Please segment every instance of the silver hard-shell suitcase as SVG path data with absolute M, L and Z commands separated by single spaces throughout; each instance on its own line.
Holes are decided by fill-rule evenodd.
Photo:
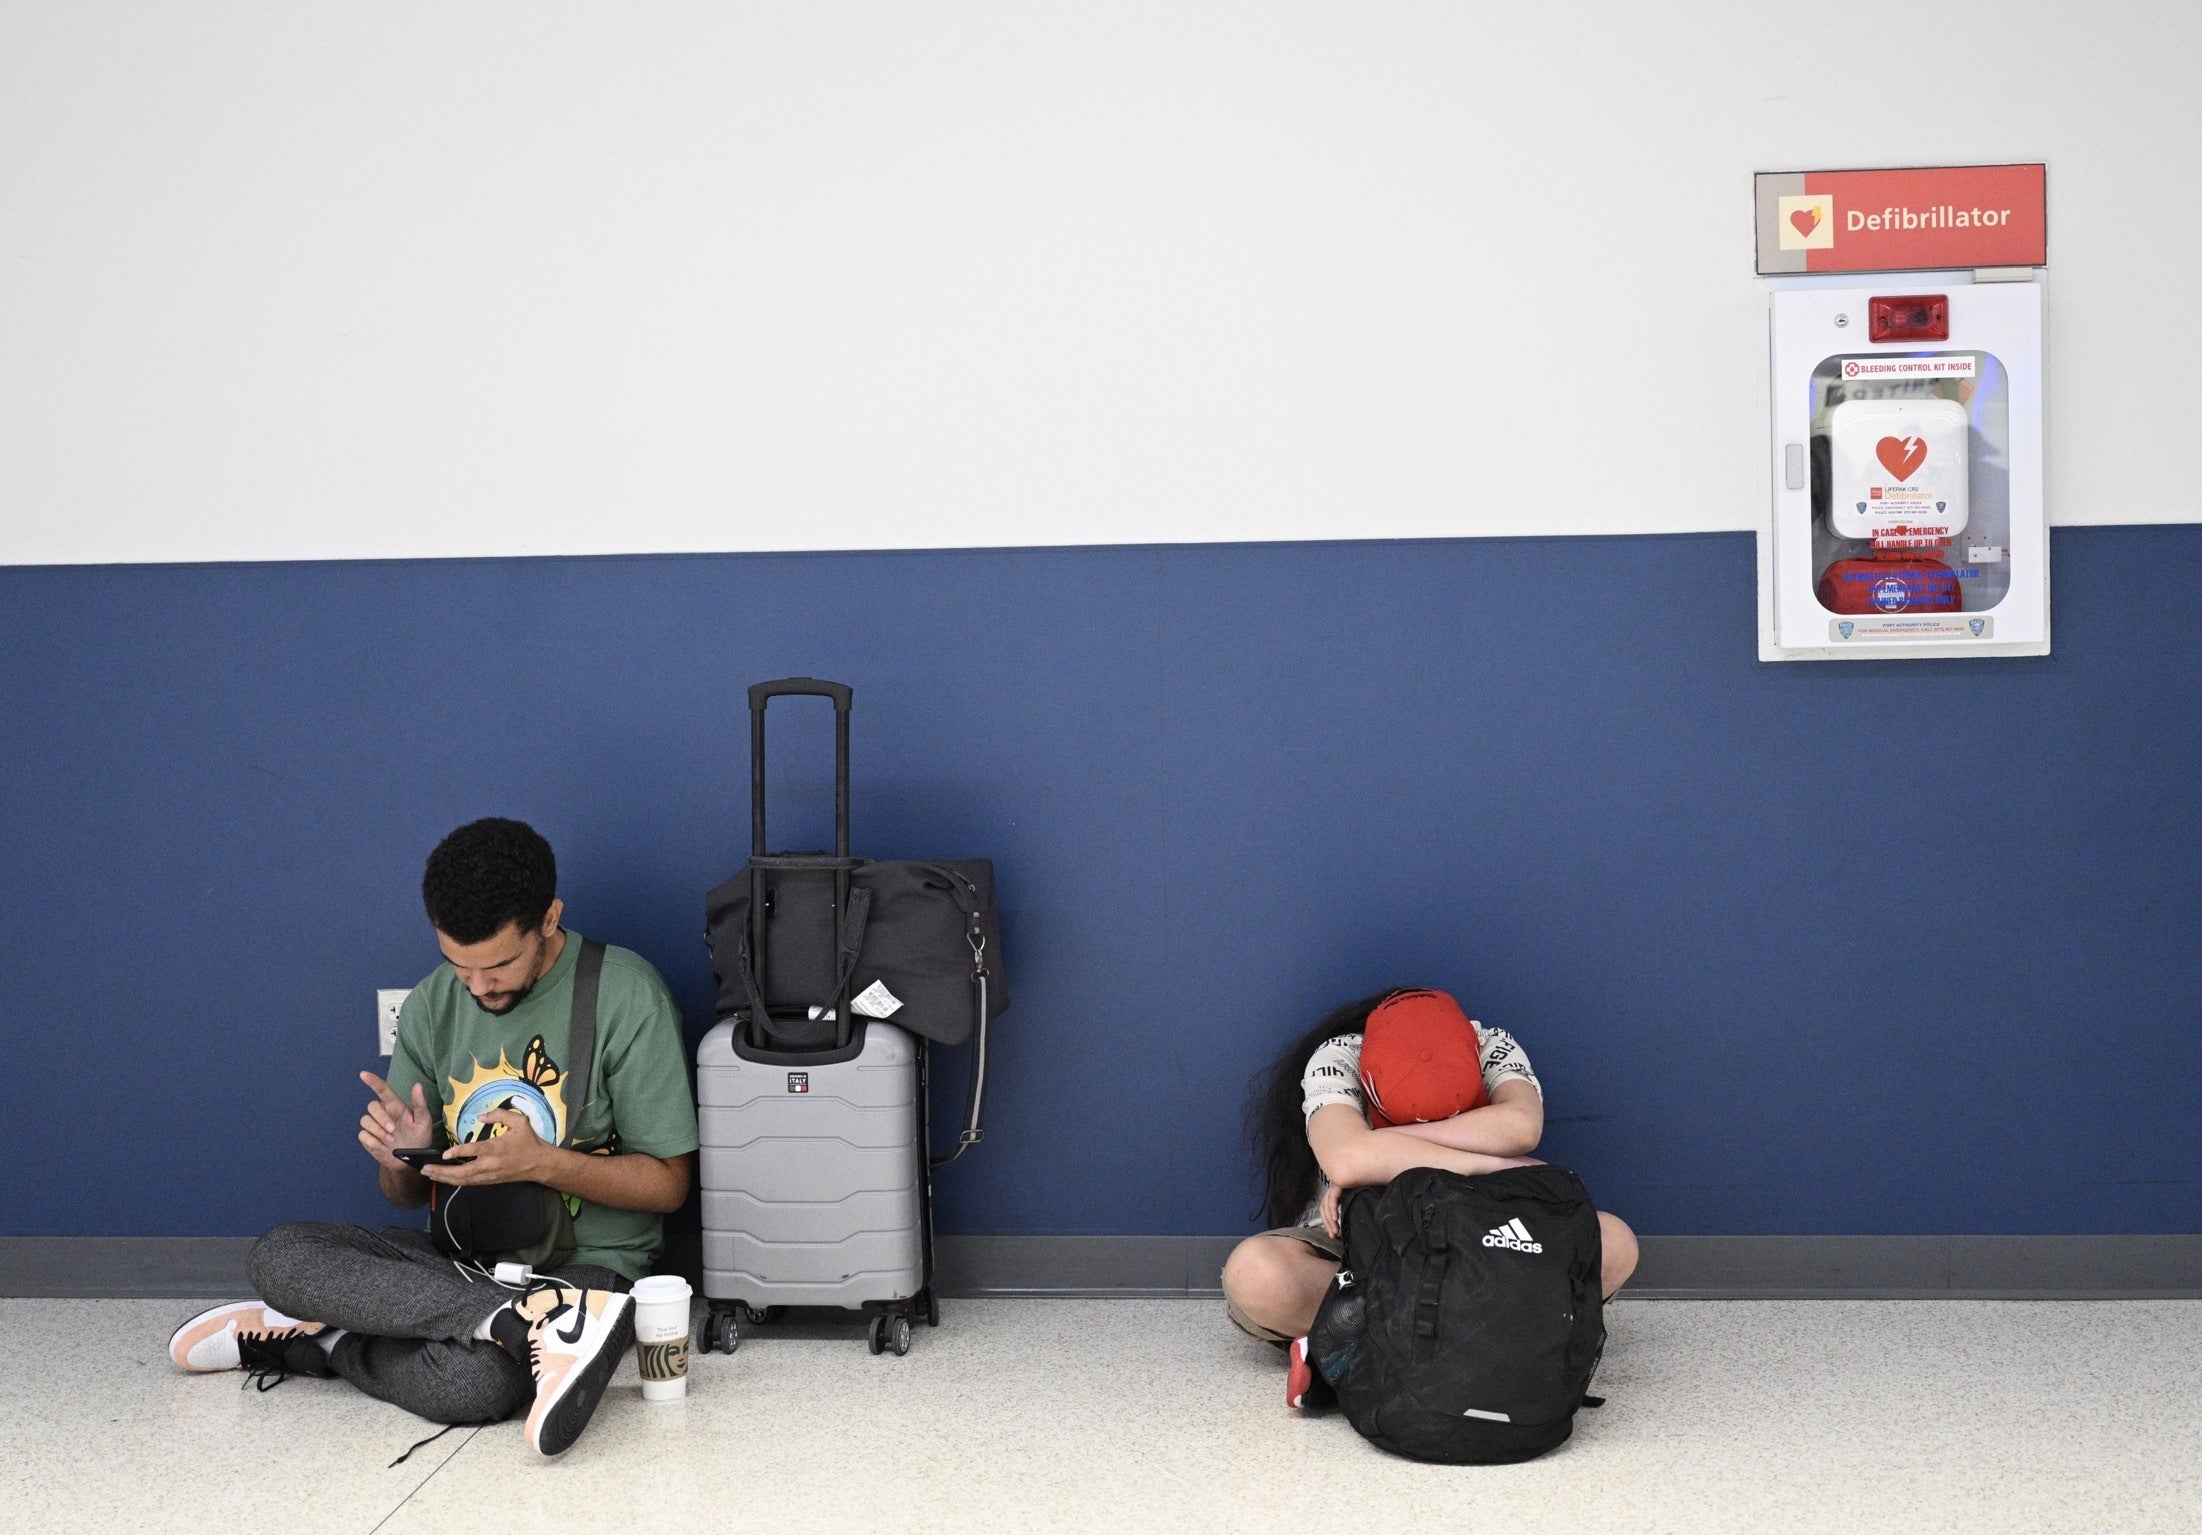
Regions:
M 931 1171 L 982 1139 L 989 974 L 977 916 L 970 931 L 976 1020 L 966 1126 L 949 1158 L 930 1159 L 927 1120 L 928 1043 L 902 1027 L 862 1015 L 844 966 L 839 994 L 807 1008 L 765 1003 L 766 989 L 751 986 L 752 1005 L 718 1022 L 699 1047 L 697 1061 L 704 1290 L 709 1306 L 700 1347 L 732 1353 L 746 1324 L 767 1320 L 784 1305 L 868 1311 L 870 1349 L 907 1353 L 915 1318 L 938 1325 L 931 1226 Z M 761 870 L 832 879 L 832 931 L 844 932 L 850 872 L 864 862 L 850 857 L 848 741 L 852 690 L 843 684 L 796 678 L 751 686 L 752 766 L 751 940 L 744 950 L 761 972 L 772 905 Z M 788 695 L 826 696 L 836 708 L 835 851 L 831 854 L 766 853 L 764 719 L 770 698 Z
M 938 1317 L 927 1281 L 926 1170 L 919 1041 L 890 1023 L 865 1022 L 859 1052 L 850 1060 L 801 1066 L 745 1060 L 736 1052 L 736 1024 L 722 1022 L 699 1047 L 697 1075 L 705 1296 L 758 1311 L 787 1304 L 874 1310 L 874 1343 L 906 1351 L 912 1311 Z M 718 1335 L 707 1332 L 705 1350 L 738 1340 L 740 1318 L 731 1305 L 712 1309 Z

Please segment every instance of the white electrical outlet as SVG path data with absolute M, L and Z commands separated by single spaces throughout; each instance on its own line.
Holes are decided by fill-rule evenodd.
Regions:
M 395 989 L 377 989 L 377 1017 L 379 1052 L 386 1057 L 393 1054 L 395 1041 L 401 1009 L 410 992 L 410 988 Z

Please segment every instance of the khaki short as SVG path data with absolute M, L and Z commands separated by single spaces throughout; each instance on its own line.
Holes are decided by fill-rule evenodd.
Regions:
M 1344 1247 L 1341 1239 L 1330 1236 L 1320 1224 L 1275 1228 L 1260 1234 L 1294 1239 L 1302 1242 L 1333 1262 L 1343 1262 Z M 1226 1296 L 1227 1314 L 1234 1325 L 1250 1337 L 1282 1347 L 1292 1341 L 1289 1337 L 1252 1321 Z

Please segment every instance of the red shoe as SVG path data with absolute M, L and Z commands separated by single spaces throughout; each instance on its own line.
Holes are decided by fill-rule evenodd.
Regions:
M 1309 1338 L 1304 1334 L 1288 1344 L 1287 1406 L 1293 1409 L 1305 1410 L 1326 1405 L 1335 1401 L 1335 1393 L 1313 1365 L 1308 1355 Z

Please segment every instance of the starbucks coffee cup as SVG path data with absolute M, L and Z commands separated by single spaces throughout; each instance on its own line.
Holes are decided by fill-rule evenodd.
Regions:
M 644 1400 L 657 1402 L 679 1400 L 686 1394 L 692 1287 L 678 1275 L 653 1275 L 637 1281 L 632 1288 L 635 1314 L 635 1340 Z

